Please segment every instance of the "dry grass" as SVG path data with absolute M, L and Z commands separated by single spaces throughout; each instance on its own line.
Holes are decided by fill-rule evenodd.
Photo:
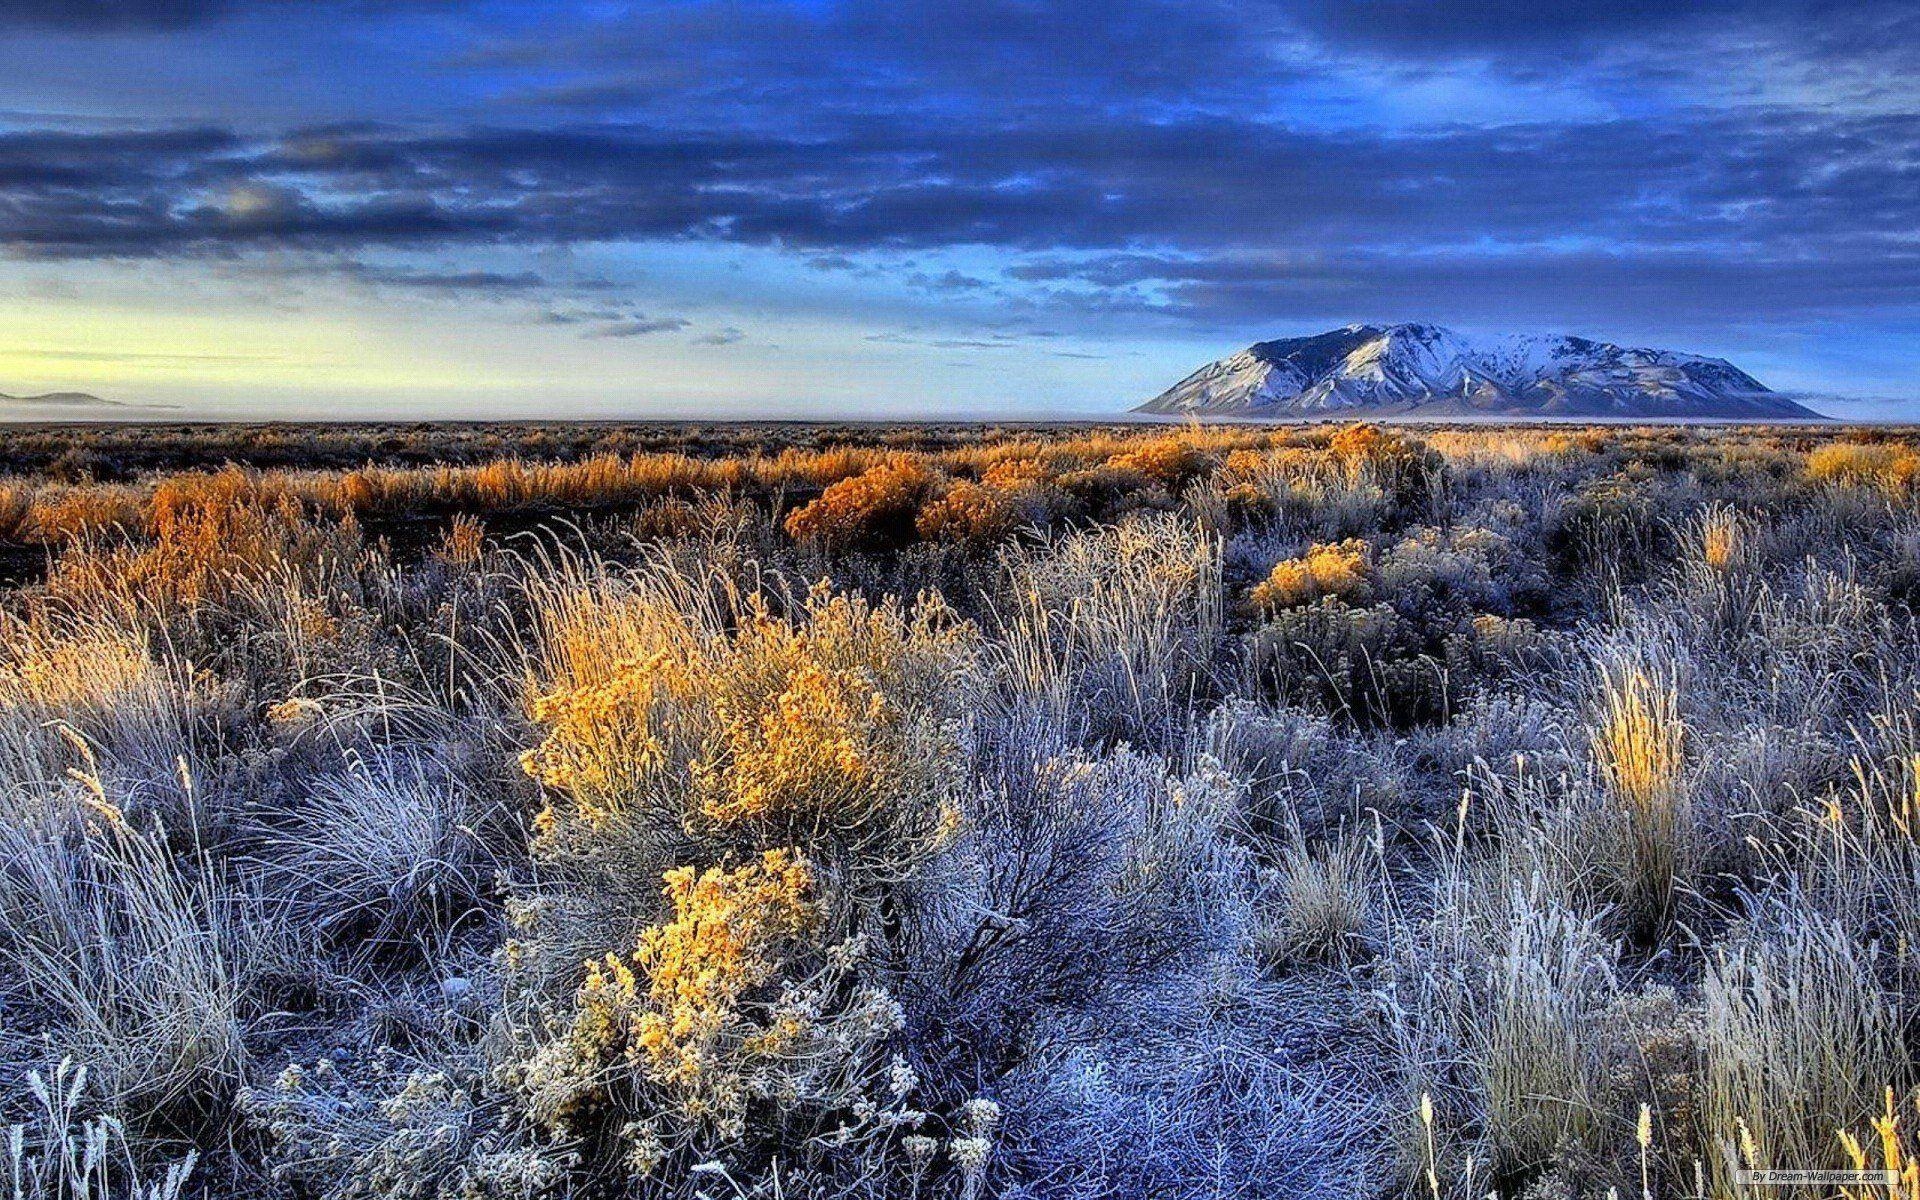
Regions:
M 1680 714 L 1678 681 L 1673 666 L 1629 655 L 1609 664 L 1605 670 L 1601 706 L 1593 736 L 1593 749 L 1611 804 L 1604 827 L 1611 840 L 1604 859 L 1636 931 L 1655 934 L 1674 914 L 1677 890 L 1692 864 L 1692 820 L 1683 773 L 1687 731 Z
M 1714 957 L 1703 985 L 1704 1040 L 1703 1117 L 1718 1140 L 1708 1161 L 1717 1187 L 1725 1187 L 1733 1166 L 1755 1169 L 1812 1169 L 1847 1165 L 1836 1131 L 1860 1127 L 1879 1109 L 1884 1086 L 1906 1080 L 1910 1061 L 1900 1035 L 1897 1010 L 1878 982 L 1873 950 L 1827 919 L 1794 907 L 1766 913 L 1762 923 Z

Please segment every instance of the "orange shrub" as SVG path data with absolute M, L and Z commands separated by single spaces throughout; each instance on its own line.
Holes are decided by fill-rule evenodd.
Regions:
M 925 539 L 959 543 L 976 547 L 986 547 L 1006 539 L 1023 523 L 1022 513 L 1005 489 L 961 481 L 922 508 L 916 520 L 916 531 Z
M 558 678 L 530 706 L 545 735 L 520 761 L 529 775 L 571 802 L 541 815 L 545 831 L 576 819 L 593 831 L 660 823 L 723 837 L 777 838 L 822 855 L 876 853 L 907 862 L 947 837 L 954 819 L 952 791 L 963 756 L 962 724 L 976 631 L 931 602 L 907 614 L 896 602 L 877 606 L 817 588 L 793 617 L 776 617 L 761 603 L 744 604 L 726 618 L 730 633 L 697 623 L 676 606 L 626 598 L 603 605 L 589 602 L 554 620 L 550 635 Z
M 1432 485 L 1445 476 L 1445 463 L 1439 454 L 1418 441 L 1366 422 L 1341 428 L 1329 441 L 1328 449 L 1351 473 L 1368 472 L 1402 508 L 1418 506 L 1431 497 Z
M 1211 464 L 1207 455 L 1183 438 L 1170 437 L 1149 441 L 1109 458 L 1106 465 L 1121 470 L 1136 471 L 1165 487 L 1172 489 L 1207 470 Z
M 995 462 L 982 474 L 982 483 L 992 487 L 1005 488 L 1027 482 L 1044 482 L 1049 480 L 1052 474 L 1044 463 L 1034 458 L 1014 458 Z
M 920 505 L 938 481 L 933 472 L 917 461 L 902 460 L 879 465 L 827 487 L 819 498 L 789 514 L 783 526 L 793 539 L 830 551 L 898 545 L 910 539 Z

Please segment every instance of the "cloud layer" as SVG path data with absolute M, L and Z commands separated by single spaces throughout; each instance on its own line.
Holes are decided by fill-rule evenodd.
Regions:
M 309 121 L 255 121 L 219 70 L 223 55 L 239 64 L 290 10 L 269 0 L 58 4 L 0 3 L 12 39 L 69 49 L 99 38 L 145 48 L 128 86 L 179 67 L 169 54 L 211 57 L 203 111 L 0 124 L 0 243 L 13 258 L 42 262 L 238 261 L 296 254 L 371 286 L 505 297 L 543 292 L 541 267 L 479 262 L 478 254 L 611 244 L 739 246 L 788 253 L 832 276 L 875 275 L 966 312 L 1009 303 L 1071 323 L 1136 317 L 1201 330 L 1335 315 L 1592 324 L 1657 310 L 1688 326 L 1913 319 L 1920 281 L 1920 17 L 1909 2 L 1813 0 L 1572 0 L 1568 3 L 1290 0 L 850 0 L 821 4 L 712 0 L 572 8 L 434 3 L 322 3 L 355 46 L 286 47 L 316 78 L 368 96 L 344 122 L 332 100 Z M 628 311 L 594 327 L 602 339 L 676 332 L 686 319 Z M 428 120 L 416 113 L 428 92 L 469 98 Z M 398 268 L 380 258 L 397 251 L 432 260 Z

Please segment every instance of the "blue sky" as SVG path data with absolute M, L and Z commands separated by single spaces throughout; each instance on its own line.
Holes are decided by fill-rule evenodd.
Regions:
M 1816 405 L 1856 415 L 1920 417 L 1920 24 L 1911 0 L 1587 0 L 1437 4 L 1406 0 L 895 0 L 533 4 L 408 0 L 0 0 L 0 393 L 73 389 L 184 413 L 241 416 L 1081 416 L 1116 412 L 1245 342 L 1359 321 L 1428 320 L 1470 330 L 1556 331 L 1723 355 L 1778 389 L 1852 398 Z

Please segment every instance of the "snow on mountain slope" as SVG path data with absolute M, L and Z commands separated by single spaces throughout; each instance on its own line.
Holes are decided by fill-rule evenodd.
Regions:
M 1778 395 L 1725 360 L 1669 351 L 1627 347 L 1570 336 L 1515 335 L 1474 339 L 1432 324 L 1353 325 L 1313 336 L 1262 342 L 1204 367 L 1135 411 L 1286 417 L 1343 415 L 1518 416 L 1585 416 L 1589 417 L 1819 419 L 1820 415 Z

